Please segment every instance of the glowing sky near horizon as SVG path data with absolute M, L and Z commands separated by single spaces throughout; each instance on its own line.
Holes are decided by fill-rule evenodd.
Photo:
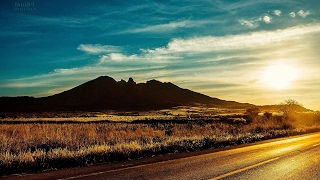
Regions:
M 143 82 L 152 79 L 173 83 L 181 87 L 222 99 L 257 104 L 277 104 L 289 98 L 297 100 L 307 108 L 320 111 L 320 3 L 316 0 L 287 0 L 279 1 L 267 0 L 255 1 L 251 0 L 237 1 L 137 1 L 74 1 L 66 2 L 61 0 L 53 1 L 20 1 L 2 0 L 0 6 L 0 96 L 46 96 L 61 92 L 102 75 L 107 75 L 119 80 L 131 77 L 137 82 Z

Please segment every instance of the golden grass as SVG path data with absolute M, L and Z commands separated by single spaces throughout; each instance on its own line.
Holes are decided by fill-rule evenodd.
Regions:
M 13 173 L 30 172 L 49 169 L 86 165 L 94 163 L 110 161 L 173 152 L 187 151 L 206 148 L 227 146 L 260 140 L 284 136 L 306 132 L 311 129 L 319 129 L 319 119 L 306 122 L 298 121 L 302 117 L 296 117 L 295 124 L 286 122 L 280 117 L 274 117 L 270 120 L 263 117 L 257 117 L 250 123 L 244 123 L 241 121 L 235 121 L 235 117 L 232 121 L 185 121 L 182 123 L 166 122 L 134 123 L 125 122 L 119 123 L 91 123 L 69 124 L 49 124 L 45 123 L 23 124 L 0 124 L 0 175 Z

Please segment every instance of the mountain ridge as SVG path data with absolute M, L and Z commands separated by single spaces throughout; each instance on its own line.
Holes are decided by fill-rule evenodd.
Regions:
M 171 108 L 176 106 L 201 104 L 203 105 L 217 107 L 227 107 L 232 108 L 253 106 L 252 104 L 235 102 L 236 101 L 227 101 L 205 95 L 188 89 L 184 89 L 170 82 L 162 82 L 155 80 L 150 80 L 145 83 L 137 83 L 130 77 L 127 83 L 125 80 L 117 81 L 111 77 L 107 76 L 101 76 L 97 78 L 86 82 L 68 90 L 50 96 L 37 98 L 31 97 L 0 97 L 1 104 L 0 107 L 0 111 L 21 111 L 25 112 L 34 111 L 92 111 L 115 110 L 154 110 L 167 108 Z

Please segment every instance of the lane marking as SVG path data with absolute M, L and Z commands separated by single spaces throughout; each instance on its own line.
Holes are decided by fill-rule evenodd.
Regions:
M 118 169 L 103 171 L 98 172 L 94 173 L 87 174 L 75 176 L 70 177 L 66 178 L 56 179 L 59 180 L 69 180 L 74 179 L 87 177 L 92 176 L 99 175 L 103 174 L 108 173 L 119 171 L 130 169 L 131 169 L 147 166 L 151 164 L 143 164 L 145 165 L 132 166 Z
M 257 164 L 252 165 L 244 168 L 240 169 L 224 174 L 221 175 L 211 179 L 209 180 L 218 180 L 232 175 L 248 170 L 262 165 L 276 160 L 280 158 L 278 157 L 275 158 L 261 162 Z
M 92 176 L 104 174 L 114 172 L 126 170 L 130 169 L 134 169 L 148 166 L 153 165 L 162 164 L 177 160 L 178 159 L 172 159 L 164 161 L 163 161 L 152 163 L 144 164 L 140 165 L 136 165 L 132 166 L 124 167 L 117 169 L 102 171 L 94 173 L 87 174 L 74 176 L 69 177 L 65 178 L 60 178 L 56 180 L 70 180 L 74 179 L 87 177 Z M 179 160 L 187 159 L 191 157 L 186 157 L 184 158 L 180 158 Z M 196 157 L 195 155 L 194 157 Z
M 320 145 L 320 143 L 313 145 L 313 147 L 318 146 Z

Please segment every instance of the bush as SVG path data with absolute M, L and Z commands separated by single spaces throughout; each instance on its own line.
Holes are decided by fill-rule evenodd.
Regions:
M 252 115 L 255 116 L 259 116 L 257 115 L 261 112 L 259 108 L 255 107 L 250 108 L 246 109 L 246 114 Z
M 252 108 L 248 108 L 246 111 L 247 116 L 248 114 L 246 121 L 246 122 L 250 123 L 254 121 L 257 117 L 260 112 L 261 112 L 259 108 L 255 107 L 250 107 Z
M 266 119 L 269 120 L 270 120 L 271 116 L 272 118 L 272 113 L 268 112 L 266 112 L 263 114 Z

